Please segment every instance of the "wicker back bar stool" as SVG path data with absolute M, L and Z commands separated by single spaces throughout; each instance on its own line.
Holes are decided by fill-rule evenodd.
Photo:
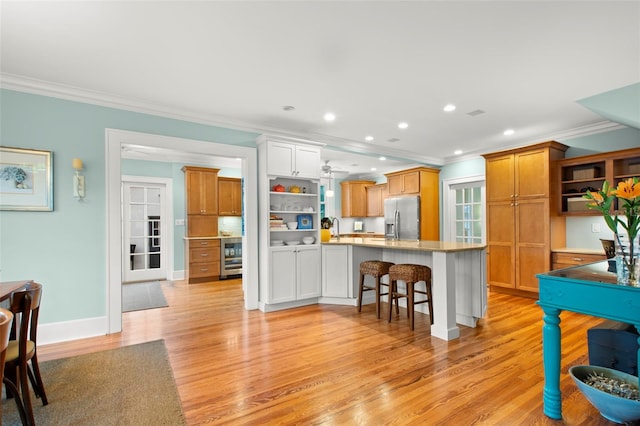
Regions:
M 433 324 L 432 285 L 432 281 L 431 268 L 423 265 L 409 264 L 398 264 L 390 267 L 389 272 L 390 288 L 389 292 L 390 296 L 389 322 L 391 322 L 392 316 L 392 311 L 394 300 L 396 304 L 396 313 L 398 310 L 399 298 L 407 297 L 407 313 L 410 320 L 410 324 L 411 330 L 414 330 L 415 317 L 414 306 L 419 304 L 428 303 L 430 323 Z M 397 280 L 406 282 L 406 293 L 403 293 L 398 290 Z M 426 287 L 425 291 L 419 290 L 415 288 L 418 282 L 425 282 Z M 427 299 L 421 300 L 415 300 L 415 293 L 425 295 Z
M 387 295 L 390 293 L 381 293 L 381 285 L 388 285 L 381 282 L 381 278 L 385 275 L 389 274 L 389 268 L 394 265 L 394 263 L 381 261 L 363 261 L 360 265 L 359 295 L 358 298 L 358 312 L 361 312 L 363 295 L 363 292 L 368 291 L 375 291 L 376 297 L 376 310 L 377 318 L 380 319 L 381 309 L 381 296 Z M 374 286 L 366 285 L 365 282 L 365 276 L 368 275 L 374 277 L 375 281 Z

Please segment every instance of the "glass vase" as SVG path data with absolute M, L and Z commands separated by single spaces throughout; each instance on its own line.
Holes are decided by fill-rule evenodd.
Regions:
M 622 234 L 616 234 L 614 239 L 615 243 L 616 257 L 616 271 L 618 284 L 630 286 L 640 286 L 639 282 L 640 274 L 640 235 L 635 238 L 631 245 L 628 236 Z

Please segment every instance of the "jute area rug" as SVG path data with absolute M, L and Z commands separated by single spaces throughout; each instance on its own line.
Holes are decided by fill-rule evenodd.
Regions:
M 167 302 L 161 287 L 161 283 L 157 281 L 146 282 L 127 284 L 122 284 L 122 312 L 127 312 L 150 309 L 169 306 Z
M 36 425 L 71 425 L 78 426 L 101 425 L 185 425 L 183 412 L 163 339 L 151 342 L 90 354 L 39 363 L 49 403 L 43 407 L 41 401 L 32 395 Z M 14 401 L 6 399 L 3 394 L 2 407 L 2 425 L 21 425 Z

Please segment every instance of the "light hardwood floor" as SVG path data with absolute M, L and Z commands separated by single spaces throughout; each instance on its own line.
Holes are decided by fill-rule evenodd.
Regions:
M 39 347 L 40 360 L 64 357 L 164 338 L 188 424 L 285 424 L 368 425 L 391 424 L 456 425 L 614 425 L 601 417 L 577 390 L 567 372 L 569 366 L 588 363 L 586 330 L 601 323 L 599 319 L 567 312 L 562 313 L 563 356 L 561 381 L 564 421 L 553 421 L 544 416 L 542 410 L 542 313 L 535 300 L 490 293 L 488 316 L 474 329 L 461 326 L 461 338 L 448 342 L 430 337 L 428 317 L 417 313 L 415 332 L 409 330 L 405 310 L 390 325 L 386 319 L 376 320 L 374 305 L 365 306 L 359 315 L 354 307 L 318 305 L 267 314 L 243 309 L 240 280 L 230 280 L 189 286 L 185 282 L 166 283 L 163 288 L 170 307 L 123 314 L 124 331 L 118 334 Z M 383 318 L 388 305 L 383 304 Z

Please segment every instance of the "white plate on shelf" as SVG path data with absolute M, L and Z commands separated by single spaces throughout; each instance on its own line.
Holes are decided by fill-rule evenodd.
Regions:
M 284 243 L 287 245 L 291 245 L 291 246 L 295 245 L 299 245 L 300 243 L 300 241 L 288 241 Z

